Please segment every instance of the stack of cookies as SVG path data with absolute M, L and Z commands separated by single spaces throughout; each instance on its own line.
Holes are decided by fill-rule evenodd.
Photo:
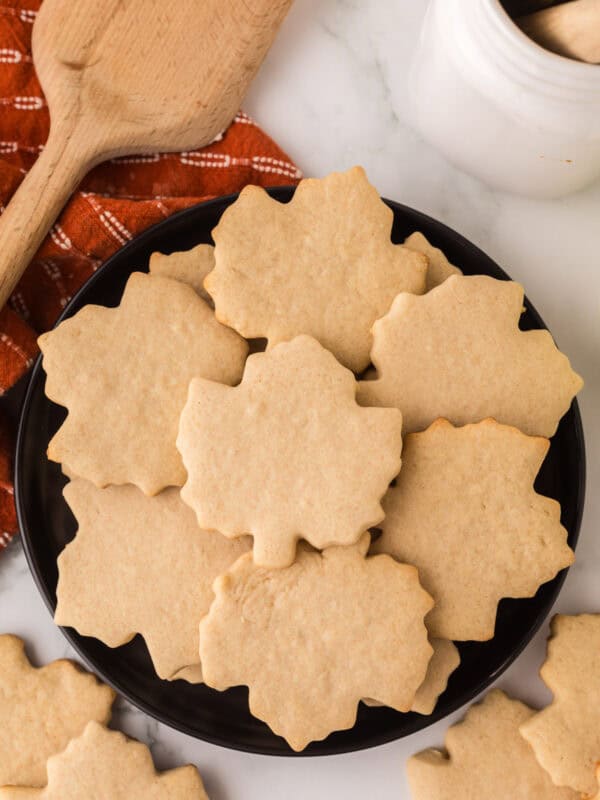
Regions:
M 77 520 L 79 533 L 59 557 L 56 621 L 115 647 L 142 634 L 159 677 L 205 683 L 218 689 L 248 685 L 250 710 L 296 750 L 354 724 L 360 700 L 405 712 L 431 713 L 459 659 L 454 641 L 491 639 L 498 601 L 504 597 L 528 597 L 574 560 L 556 501 L 537 495 L 532 486 L 558 424 L 582 384 L 546 331 L 519 331 L 524 292 L 518 284 L 482 276 L 466 277 L 417 231 L 401 245 L 391 243 L 392 214 L 359 167 L 346 172 L 300 183 L 290 203 L 280 204 L 258 187 L 248 186 L 227 210 L 213 232 L 215 246 L 201 245 L 187 253 L 152 256 L 149 274 L 132 273 L 118 308 L 89 306 L 40 338 L 48 398 L 68 408 L 68 416 L 50 444 L 48 454 L 71 478 L 64 495 Z

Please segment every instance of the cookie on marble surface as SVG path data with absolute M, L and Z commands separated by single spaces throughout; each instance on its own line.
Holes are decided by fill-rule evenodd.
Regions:
M 204 279 L 214 267 L 214 246 L 206 244 L 200 244 L 188 250 L 175 252 L 168 255 L 158 252 L 152 254 L 149 261 L 149 271 L 151 275 L 173 279 L 190 285 L 208 304 L 212 306 L 212 299 L 203 286 Z
M 395 296 L 401 291 L 421 293 L 425 290 L 427 259 L 409 248 L 390 242 L 393 214 L 381 199 L 362 168 L 355 167 L 344 173 L 333 173 L 322 179 L 301 180 L 290 203 L 281 203 L 271 198 L 264 189 L 254 186 L 244 188 L 237 201 L 225 211 L 212 233 L 215 244 L 215 268 L 207 277 L 204 284 L 215 303 L 217 318 L 248 338 L 267 338 L 270 346 L 302 334 L 309 334 L 330 350 L 348 368 L 359 373 L 368 366 L 372 338 L 370 329 L 376 320 L 388 311 Z
M 0 788 L 0 800 L 87 800 L 93 798 L 105 800 L 208 800 L 201 778 L 196 767 L 189 765 L 160 773 L 156 772 L 149 748 L 117 731 L 109 730 L 95 722 L 90 722 L 80 736 L 72 740 L 63 752 L 50 758 L 48 762 L 48 782 L 44 788 Z
M 413 564 L 418 568 L 421 582 L 437 603 L 426 620 L 431 635 L 453 640 L 487 640 L 493 637 L 498 601 L 504 597 L 532 597 L 539 587 L 573 562 L 575 556 L 567 543 L 567 533 L 560 523 L 560 506 L 556 501 L 536 493 L 533 484 L 549 447 L 548 439 L 529 437 L 514 428 L 489 420 L 457 428 L 445 420 L 438 420 L 425 431 L 404 437 L 403 469 L 383 500 L 385 518 L 379 526 L 383 532 L 372 548 L 373 552 L 391 554 L 400 561 Z
M 242 382 L 234 388 L 199 378 L 191 381 L 188 399 L 182 414 L 177 442 L 188 476 L 180 495 L 196 512 L 200 526 L 234 538 L 249 532 L 254 538 L 254 558 L 261 567 L 285 567 L 293 562 L 297 540 L 304 539 L 320 549 L 336 544 L 347 545 L 355 543 L 366 529 L 382 520 L 381 499 L 400 467 L 402 418 L 398 409 L 364 408 L 355 403 L 356 382 L 353 375 L 313 338 L 303 335 L 248 358 Z
M 405 239 L 404 244 L 407 247 L 426 256 L 428 260 L 426 291 L 429 291 L 442 283 L 453 274 L 462 275 L 461 269 L 451 264 L 441 249 L 434 247 L 421 232 L 414 232 Z
M 318 553 L 302 543 L 298 548 L 297 560 L 288 568 L 269 570 L 255 565 L 251 554 L 244 555 L 214 584 L 215 600 L 200 626 L 200 653 L 205 683 L 221 691 L 235 685 L 248 685 L 250 713 L 267 723 L 276 734 L 283 736 L 295 751 L 303 750 L 311 741 L 321 740 L 333 731 L 350 728 L 355 723 L 358 703 L 367 696 L 400 711 L 409 711 L 423 681 L 432 652 L 423 618 L 433 604 L 431 598 L 420 586 L 416 569 L 385 556 L 364 558 L 370 539 L 366 533 L 356 546 L 330 548 Z
M 416 694 L 410 710 L 423 715 L 429 715 L 433 713 L 439 697 L 445 690 L 450 676 L 459 665 L 460 661 L 460 655 L 454 643 L 447 640 L 436 638 L 429 638 L 433 651 L 424 680 Z M 381 706 L 381 703 L 366 698 L 362 701 L 368 706 Z
M 583 385 L 581 378 L 571 369 L 568 359 L 556 347 L 548 331 L 538 330 L 523 332 L 518 327 L 523 305 L 523 289 L 519 284 L 483 276 L 460 276 L 454 275 L 422 297 L 407 293 L 399 294 L 388 314 L 374 324 L 372 358 L 378 374 L 377 380 L 361 382 L 358 397 L 364 405 L 395 406 L 402 410 L 405 433 L 422 430 L 442 416 L 458 426 L 491 417 L 531 435 L 552 436 L 575 395 Z
M 217 322 L 211 309 L 190 287 L 177 281 L 133 272 L 127 283 L 120 305 L 116 309 L 89 305 L 39 339 L 46 375 L 46 394 L 53 401 L 67 407 L 69 415 L 50 443 L 47 453 L 50 459 L 66 464 L 69 472 L 88 479 L 97 485 L 133 483 L 150 495 L 169 485 L 181 485 L 185 479 L 185 471 L 175 444 L 180 412 L 184 405 L 190 380 L 197 376 L 234 384 L 240 379 L 247 351 L 247 343 L 233 331 Z
M 157 674 L 167 680 L 182 678 L 194 682 L 200 681 L 198 622 L 208 611 L 213 598 L 212 582 L 252 545 L 248 537 L 232 541 L 215 532 L 199 529 L 194 512 L 180 499 L 178 488 L 170 488 L 150 498 L 132 485 L 112 486 L 101 489 L 82 479 L 74 479 L 65 487 L 64 496 L 78 523 L 78 533 L 58 557 L 59 576 L 55 617 L 56 624 L 74 627 L 82 635 L 96 637 L 112 648 L 129 642 L 138 632 L 144 637 Z
M 408 779 L 413 800 L 549 800 L 579 800 L 579 795 L 569 789 L 554 786 L 548 774 L 540 767 L 531 749 L 519 733 L 519 726 L 534 715 L 534 711 L 524 704 L 509 697 L 500 690 L 491 690 L 481 703 L 472 706 L 463 721 L 448 729 L 445 741 L 445 752 L 437 749 L 428 749 L 410 758 L 407 763 Z
M 521 733 L 532 747 L 539 762 L 557 785 L 568 786 L 588 796 L 598 792 L 596 769 L 600 761 L 600 614 L 583 614 L 575 616 L 558 615 L 552 620 L 546 660 L 540 672 L 542 678 L 555 697 L 552 703 L 522 724 Z
M 46 762 L 49 757 L 63 750 L 71 739 L 81 734 L 90 720 L 106 723 L 110 717 L 115 694 L 109 687 L 99 683 L 93 675 L 84 671 L 71 661 L 59 660 L 40 668 L 34 668 L 28 660 L 22 640 L 10 634 L 0 635 L 0 786 L 7 785 L 39 787 L 46 783 Z

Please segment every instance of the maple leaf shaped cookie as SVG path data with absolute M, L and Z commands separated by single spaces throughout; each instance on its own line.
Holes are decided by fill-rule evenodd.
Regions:
M 179 416 L 184 405 L 190 380 L 197 375 L 227 383 L 236 383 L 241 376 L 248 345 L 231 330 L 217 322 L 212 311 L 189 286 L 174 280 L 134 272 L 128 281 L 120 304 L 116 309 L 89 305 L 39 339 L 46 374 L 46 393 L 51 400 L 67 407 L 69 415 L 48 446 L 49 458 L 67 465 L 68 471 L 90 480 L 97 485 L 134 483 L 147 494 L 155 494 L 167 485 L 181 485 L 185 479 L 185 471 L 175 445 Z
M 479 421 L 488 417 L 516 427 L 531 435 L 552 436 L 575 395 L 583 385 L 580 377 L 572 371 L 568 360 L 556 347 L 549 332 L 541 330 L 522 332 L 517 327 L 523 304 L 523 290 L 520 285 L 483 276 L 460 276 L 454 275 L 422 297 L 405 293 L 398 296 L 388 314 L 375 323 L 372 357 L 379 379 L 361 382 L 358 399 L 366 405 L 395 406 L 402 410 L 405 432 L 421 431 L 441 416 L 458 425 Z
M 296 542 L 303 537 L 316 547 L 355 543 L 364 531 L 382 519 L 381 497 L 400 468 L 402 414 L 397 409 L 361 408 L 355 401 L 355 377 L 315 340 L 304 335 L 265 352 L 249 356 L 241 384 L 233 388 L 198 378 L 191 382 L 177 441 L 189 477 L 180 495 L 196 512 L 200 526 L 233 538 L 249 532 L 254 538 L 254 558 L 260 566 L 283 567 L 293 562 Z
M 41 668 L 33 668 L 26 657 L 23 642 L 14 635 L 0 635 L 0 785 L 43 786 L 46 782 L 46 762 L 50 756 L 63 750 L 71 738 L 80 735 L 89 721 L 108 722 L 115 695 L 111 688 L 99 683 L 94 676 L 80 669 L 71 661 L 59 660 Z
M 194 513 L 180 498 L 178 489 L 172 487 L 150 498 L 132 485 L 98 488 L 86 481 L 76 478 L 65 487 L 64 496 L 78 522 L 78 533 L 58 557 L 59 576 L 55 620 L 57 624 L 74 627 L 81 635 L 94 636 L 113 648 L 125 644 L 138 633 L 144 637 L 157 673 L 163 679 L 185 678 L 194 682 L 200 679 L 198 647 L 198 622 L 207 613 L 213 598 L 212 582 L 252 545 L 248 537 L 232 541 L 213 531 L 199 529 Z
M 385 556 L 364 558 L 370 537 L 367 533 L 356 546 L 330 548 L 320 553 L 300 544 L 296 562 L 284 569 L 268 570 L 255 565 L 251 554 L 244 555 L 214 584 L 215 600 L 200 626 L 200 655 L 206 684 L 220 690 L 237 685 L 248 685 L 250 711 L 298 751 L 312 741 L 323 739 L 332 731 L 350 728 L 355 723 L 358 701 L 367 696 L 400 711 L 408 711 L 425 676 L 432 650 L 423 620 L 433 600 L 420 586 L 416 569 Z
M 404 244 L 408 248 L 421 253 L 427 257 L 428 261 L 426 291 L 429 291 L 445 281 L 450 275 L 461 275 L 462 273 L 459 268 L 451 264 L 441 249 L 434 247 L 421 232 L 414 232 L 405 239 Z
M 204 286 L 215 301 L 217 318 L 248 338 L 267 338 L 270 346 L 302 334 L 309 334 L 330 350 L 345 365 L 357 373 L 368 367 L 372 324 L 388 311 L 395 296 L 402 291 L 421 293 L 425 288 L 427 259 L 421 254 L 390 241 L 393 214 L 370 184 L 363 169 L 357 166 L 344 173 L 333 173 L 322 179 L 303 180 L 296 189 L 291 202 L 283 204 L 273 199 L 261 187 L 247 186 L 232 206 L 226 210 L 212 233 L 215 244 L 215 269 L 206 278 Z
M 460 656 L 458 650 L 452 641 L 436 638 L 429 638 L 433 651 L 424 680 L 417 692 L 411 707 L 411 711 L 424 715 L 430 715 L 434 710 L 440 695 L 445 691 L 450 676 L 458 666 L 460 662 Z M 368 706 L 381 706 L 381 703 L 366 698 L 362 701 Z
M 156 773 L 150 752 L 146 746 L 116 731 L 109 730 L 94 722 L 90 722 L 81 736 L 71 741 L 65 751 L 48 760 L 48 783 L 44 788 L 34 789 L 0 788 L 0 800 L 87 800 L 93 798 L 105 800 L 208 800 L 201 778 L 196 768 L 190 765 L 160 773 Z
M 206 277 L 214 268 L 214 246 L 206 244 L 201 244 L 186 251 L 179 251 L 166 255 L 155 251 L 151 256 L 149 262 L 149 271 L 151 275 L 169 278 L 189 285 L 212 307 L 212 300 L 202 285 Z
M 501 425 L 490 419 L 457 429 L 445 420 L 439 420 L 423 432 L 409 435 L 404 439 L 403 466 L 396 483 L 384 498 L 385 519 L 380 525 L 384 532 L 373 546 L 373 552 L 387 553 L 418 568 L 421 581 L 437 602 L 427 620 L 431 635 L 454 640 L 487 640 L 493 636 L 498 601 L 504 597 L 531 597 L 540 586 L 572 563 L 574 556 L 567 543 L 567 533 L 560 523 L 560 505 L 555 501 L 534 492 L 533 483 L 549 447 L 548 439 L 529 437 L 514 428 Z
M 426 750 L 410 758 L 407 763 L 408 779 L 413 800 L 539 800 L 579 800 L 579 795 L 567 789 L 554 786 L 549 776 L 538 764 L 531 749 L 519 734 L 519 726 L 534 714 L 529 707 L 497 690 L 492 690 L 481 703 L 471 706 L 464 721 L 448 729 L 445 743 L 446 753 L 436 749 Z
M 541 669 L 541 677 L 554 695 L 554 702 L 521 725 L 521 733 L 532 747 L 539 762 L 557 785 L 569 786 L 588 796 L 598 792 L 596 768 L 600 761 L 600 614 L 584 614 L 575 616 L 558 615 L 553 619 L 546 660 Z
M 460 657 L 458 650 L 452 641 L 431 637 L 430 642 L 433 648 L 433 652 L 424 681 L 417 691 L 415 698 L 410 710 L 423 715 L 433 714 L 439 696 L 445 691 L 450 676 L 459 665 Z

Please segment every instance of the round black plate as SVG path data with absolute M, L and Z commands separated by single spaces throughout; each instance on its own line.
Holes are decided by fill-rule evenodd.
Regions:
M 115 650 L 65 627 L 64 634 L 81 656 L 99 675 L 135 705 L 166 724 L 209 742 L 237 749 L 267 754 L 291 755 L 288 745 L 247 712 L 247 690 L 241 687 L 220 693 L 203 686 L 192 686 L 181 681 L 170 683 L 157 679 L 141 637 Z M 468 702 L 500 674 L 521 651 L 547 616 L 565 577 L 564 572 L 542 587 L 533 599 L 502 601 L 499 607 L 495 638 L 489 642 L 460 644 L 461 661 L 433 715 L 401 714 L 388 709 L 359 707 L 357 725 L 309 746 L 302 755 L 333 754 L 374 746 L 404 736 L 425 727 Z M 16 470 L 16 499 L 21 531 L 30 568 L 50 610 L 54 611 L 58 555 L 75 534 L 75 522 L 62 498 L 63 479 L 59 466 L 46 459 L 46 447 L 66 414 L 44 396 L 45 379 L 39 358 L 34 368 L 22 410 L 17 447 Z M 87 303 L 117 305 L 131 271 L 146 270 L 150 254 L 157 250 L 167 253 L 188 248 L 202 242 L 211 242 L 211 231 L 235 197 L 231 196 L 208 202 L 177 214 L 145 232 L 114 255 L 82 288 L 60 318 L 70 317 Z M 583 508 L 585 473 L 584 439 L 576 401 L 562 421 L 536 483 L 537 490 L 560 501 L 563 523 L 568 531 L 570 546 L 575 547 Z M 444 225 L 412 209 L 388 201 L 394 212 L 393 241 L 400 242 L 413 230 L 420 230 L 467 274 L 482 273 L 506 280 L 506 274 L 478 248 Z M 523 329 L 546 327 L 529 302 L 520 322 Z M 289 201 L 294 189 L 280 187 L 270 193 L 280 201 Z

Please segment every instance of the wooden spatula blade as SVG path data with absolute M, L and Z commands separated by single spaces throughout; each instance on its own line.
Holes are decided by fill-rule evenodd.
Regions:
M 213 140 L 230 122 L 293 0 L 87 0 L 44 0 L 34 27 L 33 40 L 34 63 L 50 109 L 51 132 L 47 146 L 0 219 L 0 306 L 3 305 L 58 213 L 83 176 L 93 165 L 113 156 L 150 152 L 186 150 L 203 146 Z

